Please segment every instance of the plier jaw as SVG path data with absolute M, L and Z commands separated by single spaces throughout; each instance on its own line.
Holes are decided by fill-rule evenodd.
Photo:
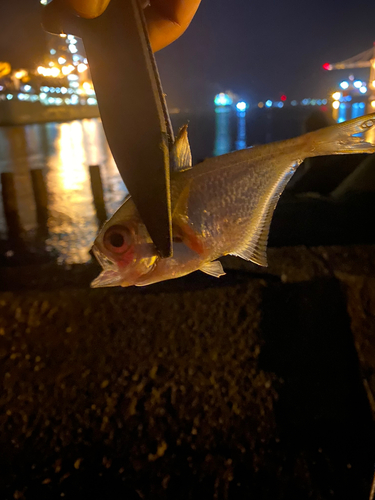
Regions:
M 85 19 L 80 17 L 61 0 L 54 0 L 44 7 L 43 25 L 46 30 L 55 34 L 71 34 L 82 38 L 91 73 L 103 126 L 110 148 L 118 169 L 160 256 L 164 258 L 172 255 L 172 237 L 170 183 L 170 153 L 174 140 L 173 132 L 155 60 L 151 49 L 143 12 L 138 0 L 111 0 L 105 12 L 95 19 Z

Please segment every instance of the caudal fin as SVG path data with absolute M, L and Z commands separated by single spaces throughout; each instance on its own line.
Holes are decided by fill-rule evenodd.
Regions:
M 305 156 L 310 157 L 337 154 L 375 153 L 375 127 L 375 113 L 373 113 L 345 122 L 309 133 L 305 137 L 308 141 L 308 147 L 309 153 Z M 362 134 L 359 136 L 354 134 Z

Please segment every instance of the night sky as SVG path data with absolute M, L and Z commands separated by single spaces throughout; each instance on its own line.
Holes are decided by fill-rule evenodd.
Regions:
M 189 29 L 180 40 L 157 54 L 157 58 L 165 92 L 170 106 L 197 108 L 211 103 L 214 93 L 229 89 L 253 103 L 261 100 L 278 99 L 283 92 L 291 99 L 314 98 L 323 98 L 333 84 L 348 76 L 349 72 L 325 72 L 321 67 L 324 62 L 336 62 L 350 57 L 371 47 L 375 38 L 375 3 L 343 0 L 317 0 L 313 2 L 290 0 L 268 2 L 264 0 L 202 0 L 202 4 Z M 38 0 L 1 0 L 0 7 L 1 30 L 0 35 L 0 60 L 9 60 L 14 67 L 35 67 L 41 59 L 45 46 L 45 36 L 40 27 L 40 8 Z M 367 78 L 368 70 L 354 72 L 358 77 Z

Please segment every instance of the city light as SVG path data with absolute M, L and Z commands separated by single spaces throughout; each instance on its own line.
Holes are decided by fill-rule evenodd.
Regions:
M 67 88 L 65 87 L 61 87 L 61 93 L 63 94 L 67 93 Z
M 7 96 L 6 96 L 8 100 L 9 100 L 13 99 L 13 95 L 11 94 L 7 94 Z
M 347 81 L 343 81 L 340 83 L 340 87 L 345 90 L 349 87 L 349 83 Z
M 70 52 L 73 54 L 77 52 L 78 52 L 78 51 L 77 47 L 73 44 L 71 42 L 68 47 Z
M 52 67 L 54 68 L 51 68 L 50 73 L 51 71 L 51 76 L 54 77 L 55 77 L 59 76 L 60 72 L 60 69 L 56 67 Z
M 74 70 L 74 66 L 72 65 L 66 65 L 68 66 L 63 66 L 62 68 L 62 72 L 64 75 L 68 75 Z
M 27 92 L 31 90 L 31 86 L 27 84 L 25 85 L 24 86 L 24 91 Z
M 51 55 L 55 55 L 56 54 L 56 50 L 54 49 L 50 49 L 50 53 Z
M 47 94 L 43 92 L 39 94 L 40 99 L 42 99 L 42 100 L 46 98 L 47 96 Z
M 335 100 L 339 100 L 341 98 L 341 94 L 340 92 L 336 92 L 332 94 L 332 98 Z
M 95 105 L 97 104 L 97 100 L 94 98 L 91 97 L 87 99 L 87 104 L 90 105 Z
M 243 110 L 244 112 L 247 108 L 247 106 L 246 102 L 242 101 L 241 101 L 236 104 L 236 106 L 237 110 L 242 112 Z
M 359 89 L 359 92 L 363 94 L 365 94 L 367 92 L 367 88 L 365 86 L 361 86 Z
M 297 101 L 296 100 L 292 100 L 291 103 L 292 106 L 296 106 L 297 105 Z
M 26 70 L 20 70 L 16 72 L 15 71 L 15 75 L 14 73 L 15 78 L 20 79 L 26 76 L 27 76 L 27 74 Z
M 280 102 L 277 103 L 278 108 L 282 108 L 284 105 L 284 103 L 280 101 Z
M 229 95 L 224 93 L 221 93 L 217 95 L 216 94 L 214 102 L 216 106 L 226 106 L 231 105 L 233 101 Z
M 281 101 L 285 102 L 287 100 L 287 96 L 283 94 L 283 96 L 282 94 L 280 98 L 281 100 Z
M 329 63 L 324 63 L 322 67 L 323 67 L 323 69 L 327 70 L 331 70 L 332 68 L 331 64 Z
M 263 102 L 259 102 L 258 105 L 258 106 L 260 109 L 264 107 L 264 103 Z
M 271 100 L 267 100 L 265 103 L 265 106 L 269 108 L 272 106 L 272 102 Z
M 66 60 L 64 57 L 59 57 L 58 59 L 58 63 L 62 65 L 65 64 Z
M 371 101 L 371 107 L 374 108 L 375 108 L 375 100 Z
M 335 100 L 332 104 L 332 106 L 334 109 L 338 109 L 340 105 L 340 102 L 336 100 L 336 102 Z
M 358 80 L 355 80 L 353 84 L 355 88 L 360 89 L 358 88 L 362 87 L 362 82 Z
M 374 87 L 375 89 L 375 80 L 373 80 L 372 83 L 372 87 Z
M 87 64 L 81 63 L 79 65 L 78 63 L 77 70 L 80 74 L 81 73 L 87 70 L 88 68 Z

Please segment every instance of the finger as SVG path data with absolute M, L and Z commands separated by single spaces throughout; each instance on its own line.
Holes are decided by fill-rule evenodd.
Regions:
M 163 48 L 171 43 L 182 35 L 189 25 L 199 6 L 201 0 L 151 0 L 150 6 L 145 9 L 145 14 L 151 45 L 154 52 Z
M 110 0 L 67 0 L 67 2 L 70 6 L 73 9 L 82 17 L 90 19 L 97 17 L 103 13 L 109 4 Z

